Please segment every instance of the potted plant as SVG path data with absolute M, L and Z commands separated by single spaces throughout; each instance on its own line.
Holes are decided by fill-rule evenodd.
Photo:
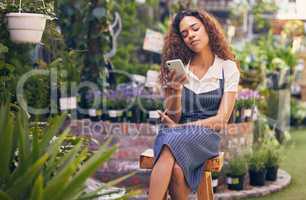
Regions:
M 19 0 L 19 4 L 15 1 L 11 0 L 6 2 L 6 15 L 8 24 L 8 29 L 10 33 L 10 37 L 13 42 L 18 43 L 39 43 L 41 40 L 43 32 L 45 28 L 47 18 L 50 19 L 50 15 L 52 15 L 52 8 L 53 10 L 52 1 L 47 1 L 41 0 L 40 4 L 36 1 L 30 0 Z
M 129 122 L 140 122 L 136 119 L 139 118 L 138 107 L 136 104 L 136 100 L 140 93 L 142 89 L 141 87 L 138 87 L 133 84 L 129 83 L 123 83 L 125 84 L 120 84 L 116 87 L 116 91 L 122 95 L 126 101 L 125 108 L 123 114 L 123 120 Z
M 244 183 L 244 179 L 245 175 L 246 174 L 248 169 L 247 166 L 247 162 L 244 156 L 237 156 L 228 162 L 227 171 L 226 173 L 227 177 L 226 181 L 228 186 L 228 189 L 233 190 L 243 190 Z
M 277 174 L 280 162 L 283 154 L 281 145 L 278 142 L 275 138 L 276 137 L 273 137 L 265 139 L 263 145 L 262 145 L 265 150 L 266 154 L 266 159 L 265 166 L 267 171 L 266 176 L 266 180 L 271 181 L 276 181 L 277 177 Z
M 155 96 L 151 95 L 151 96 L 142 97 L 141 100 L 141 105 L 144 109 L 144 110 L 147 114 L 147 118 L 149 123 L 157 123 L 160 118 L 158 111 L 162 110 L 163 106 L 163 102 L 161 97 L 159 96 Z
M 248 164 L 250 181 L 250 185 L 255 186 L 263 186 L 265 185 L 266 167 L 265 169 L 266 157 L 266 152 L 262 149 L 260 150 L 256 149 L 258 150 L 254 150 L 248 157 Z
M 123 111 L 126 105 L 126 101 L 123 99 L 111 99 L 113 100 L 108 99 L 106 102 L 108 111 L 108 119 L 112 122 L 122 122 L 123 118 Z
M 290 104 L 290 125 L 295 127 L 302 126 L 304 121 L 306 120 L 306 102 L 295 100 L 297 99 L 291 98 Z
M 76 113 L 77 108 L 79 100 L 77 93 L 77 86 L 80 82 L 81 72 L 81 68 L 79 65 L 83 55 L 76 51 L 73 50 L 69 51 L 62 51 L 60 57 L 52 61 L 49 65 L 50 69 L 56 70 L 57 78 L 58 92 L 60 95 L 59 101 L 59 105 L 60 111 L 70 112 L 72 113 Z
M 262 50 L 261 52 L 260 46 L 250 42 L 245 45 L 243 49 L 235 49 L 235 52 L 239 61 L 241 65 L 241 78 L 240 76 L 241 81 L 240 82 L 242 86 L 248 88 L 255 89 L 264 81 L 264 77 L 260 76 L 263 72 L 262 66 L 264 60 L 261 55 Z
M 279 163 L 281 159 L 281 154 L 280 149 L 276 148 L 270 148 L 268 149 L 267 150 L 267 159 L 265 164 L 267 172 L 266 175 L 266 180 L 271 181 L 276 181 L 277 177 L 278 167 L 279 169 Z
M 102 119 L 103 111 L 103 107 L 102 103 L 104 102 L 102 94 L 103 93 L 99 90 L 94 90 L 96 91 L 88 92 L 85 97 L 89 96 L 88 97 L 87 100 L 89 101 L 86 101 L 91 103 L 91 107 L 88 110 L 88 115 L 91 121 L 100 121 Z M 97 98 L 98 102 L 97 100 L 96 105 L 93 105 L 93 102 L 95 102 L 94 98 Z
M 255 4 L 252 8 L 254 19 L 253 27 L 252 28 L 254 33 L 267 33 L 270 29 L 272 25 L 271 24 L 272 19 L 274 18 L 277 10 L 277 6 L 275 2 L 265 1 L 259 1 L 259 2 Z
M 276 90 L 287 88 L 289 84 L 290 74 L 290 68 L 287 64 L 283 59 L 279 57 L 276 57 L 271 60 L 271 72 L 267 74 L 268 82 L 268 88 L 270 88 Z
M 106 102 L 106 106 L 108 111 L 108 115 L 109 119 L 113 122 L 121 122 L 123 121 L 124 113 L 125 112 L 128 110 L 131 105 L 131 99 L 127 96 L 126 96 L 125 92 L 119 89 L 115 89 L 117 90 L 108 90 L 106 96 L 107 97 Z
M 240 90 L 236 103 L 236 110 L 240 113 L 235 117 L 239 119 L 239 123 L 240 122 L 250 121 L 253 117 L 252 117 L 256 108 L 256 104 L 260 97 L 259 93 L 256 91 L 249 89 L 245 89 L 241 91 Z

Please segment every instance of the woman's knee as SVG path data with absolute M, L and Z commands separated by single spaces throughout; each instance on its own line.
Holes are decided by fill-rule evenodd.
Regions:
M 171 180 L 172 182 L 176 184 L 180 184 L 184 183 L 185 179 L 184 181 L 184 174 L 182 169 L 176 162 L 173 167 L 172 175 Z
M 170 148 L 166 145 L 164 145 L 162 149 L 160 154 L 160 158 L 158 159 L 164 159 L 171 162 L 174 162 L 174 157 L 172 153 Z

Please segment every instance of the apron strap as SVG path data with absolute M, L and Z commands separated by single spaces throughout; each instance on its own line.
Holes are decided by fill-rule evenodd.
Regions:
M 224 71 L 222 67 L 222 80 L 221 78 L 220 83 L 221 93 L 223 97 L 224 91 L 224 84 L 225 82 Z

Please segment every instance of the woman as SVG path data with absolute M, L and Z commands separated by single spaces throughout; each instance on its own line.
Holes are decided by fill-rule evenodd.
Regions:
M 169 186 L 169 189 L 172 199 L 187 199 L 188 195 L 191 191 L 196 192 L 203 175 L 205 161 L 210 158 L 218 155 L 220 139 L 217 131 L 221 128 L 228 122 L 234 106 L 239 80 L 239 70 L 235 62 L 233 53 L 231 51 L 218 22 L 205 11 L 184 10 L 176 14 L 169 32 L 165 39 L 165 45 L 163 51 L 163 61 L 161 71 L 161 77 L 166 99 L 165 103 L 166 107 L 166 112 L 160 112 L 162 121 L 167 127 L 160 129 L 155 142 L 154 149 L 155 159 L 150 181 L 149 196 L 149 200 L 158 200 L 163 198 Z M 165 63 L 167 60 L 180 58 L 186 66 L 186 74 L 179 76 L 165 67 Z

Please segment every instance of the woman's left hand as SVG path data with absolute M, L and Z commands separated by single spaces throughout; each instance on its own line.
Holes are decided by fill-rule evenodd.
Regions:
M 166 111 L 164 112 L 158 111 L 159 114 L 161 118 L 161 122 L 165 124 L 166 125 L 168 126 L 166 127 L 173 128 L 179 126 L 179 124 L 178 124 L 172 120 L 169 116 L 166 115 Z

